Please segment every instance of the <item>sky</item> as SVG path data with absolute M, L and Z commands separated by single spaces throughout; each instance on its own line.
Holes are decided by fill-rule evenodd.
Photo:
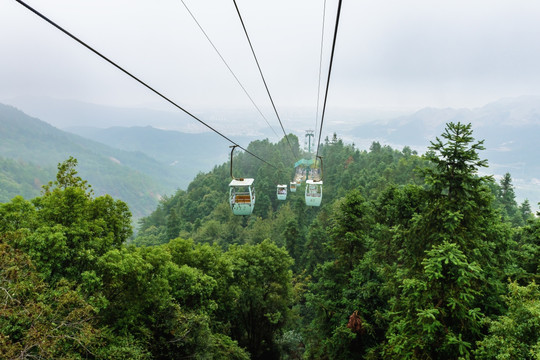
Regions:
M 363 0 L 344 0 L 338 34 L 328 96 L 327 115 L 338 109 L 419 109 L 425 107 L 479 107 L 501 98 L 540 94 L 540 2 L 536 0 Z M 180 105 L 195 112 L 207 109 L 248 109 L 257 116 L 254 107 L 188 13 L 184 4 L 188 6 L 254 100 L 269 119 L 274 115 L 232 1 L 218 0 L 27 0 L 27 3 Z M 173 110 L 167 103 L 29 11 L 14 0 L 0 0 L 0 102 L 21 96 L 44 96 L 116 106 L 141 106 Z M 325 41 L 322 56 L 322 92 L 325 85 L 338 0 L 326 0 L 326 16 L 324 37 L 322 33 L 324 0 L 236 0 L 278 111 L 287 108 L 301 108 L 316 113 L 321 38 Z

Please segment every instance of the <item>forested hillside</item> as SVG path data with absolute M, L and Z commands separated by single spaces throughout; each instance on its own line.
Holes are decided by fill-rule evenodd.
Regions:
M 3 312 L 0 318 L 0 357 L 10 359 L 26 357 L 116 359 L 540 359 L 540 291 L 538 287 L 540 250 L 540 222 L 527 202 L 517 205 L 510 173 L 498 182 L 477 172 L 486 166 L 482 142 L 475 139 L 470 125 L 449 123 L 441 136 L 432 140 L 429 151 L 422 157 L 406 147 L 400 151 L 374 142 L 366 152 L 333 137 L 322 144 L 324 192 L 321 207 L 305 207 L 302 187 L 283 201 L 276 200 L 276 185 L 291 181 L 295 159 L 285 138 L 276 145 L 265 140 L 250 143 L 248 150 L 266 159 L 274 168 L 243 152 L 234 155 L 233 175 L 255 178 L 257 198 L 254 214 L 246 217 L 232 215 L 227 200 L 230 164 L 226 163 L 196 177 L 188 188 L 162 200 L 154 212 L 140 221 L 138 236 L 131 240 L 130 214 L 126 204 L 107 195 L 96 197 L 76 171 L 78 161 L 71 159 L 59 165 L 57 178 L 35 199 L 16 198 L 0 205 L 0 283 Z M 295 136 L 289 136 L 294 151 L 303 156 Z
M 167 166 L 176 183 L 175 189 L 186 189 L 197 173 L 209 171 L 214 166 L 226 160 L 229 142 L 220 137 L 216 137 L 214 133 L 183 133 L 176 131 L 158 129 L 150 126 L 142 127 L 132 127 L 111 127 L 103 129 L 85 127 L 69 128 L 68 131 L 115 148 L 127 151 L 143 153 Z M 255 137 L 235 136 L 235 141 L 245 147 Z
M 54 177 L 55 170 L 53 166 L 47 167 L 41 167 L 19 160 L 5 159 L 0 156 L 0 203 L 7 202 L 12 199 L 15 195 L 19 195 L 25 198 L 33 198 L 39 195 L 41 190 L 41 186 L 45 184 Z
M 54 174 L 54 169 L 56 165 L 72 156 L 80 161 L 80 173 L 91 182 L 96 193 L 101 195 L 107 193 L 116 198 L 120 198 L 129 203 L 132 211 L 137 218 L 149 213 L 156 206 L 161 195 L 174 191 L 178 185 L 166 166 L 141 153 L 123 151 L 59 130 L 12 107 L 0 104 L 0 157 L 17 161 L 19 168 L 25 167 L 25 172 L 34 171 L 37 179 L 43 171 Z M 20 181 L 29 181 L 19 185 L 26 188 L 34 186 L 34 178 L 19 178 Z M 3 173 L 11 178 L 17 176 L 14 167 L 5 167 Z M 23 193 L 11 192 L 9 187 L 1 187 L 8 197 Z

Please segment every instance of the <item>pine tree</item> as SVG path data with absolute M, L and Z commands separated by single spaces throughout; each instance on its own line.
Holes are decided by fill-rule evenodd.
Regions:
M 491 206 L 492 197 L 487 185 L 492 179 L 478 176 L 478 169 L 487 165 L 486 160 L 481 160 L 477 151 L 483 150 L 483 141 L 475 142 L 472 134 L 471 125 L 449 123 L 442 137 L 431 143 L 430 150 L 426 156 L 434 166 L 423 169 L 426 183 L 426 205 L 423 211 L 412 218 L 409 228 L 398 229 L 395 239 L 402 245 L 398 262 L 402 265 L 396 273 L 396 296 L 391 300 L 392 308 L 388 315 L 391 322 L 387 334 L 388 343 L 384 348 L 384 355 L 388 358 L 429 358 L 434 359 L 469 358 L 476 342 L 481 338 L 482 318 L 499 310 L 501 305 L 499 296 L 503 289 L 504 272 L 500 265 L 508 262 L 509 228 L 501 224 L 498 216 Z
M 520 226 L 524 224 L 524 219 L 521 214 L 518 208 L 517 203 L 515 199 L 515 195 L 514 188 L 512 184 L 512 179 L 510 173 L 505 173 L 504 177 L 500 181 L 500 190 L 498 196 L 498 198 L 502 206 L 503 219 L 511 222 L 515 226 Z

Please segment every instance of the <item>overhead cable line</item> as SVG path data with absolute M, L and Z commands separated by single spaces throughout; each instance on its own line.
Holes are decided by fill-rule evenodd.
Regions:
M 236 9 L 243 28 L 245 34 L 254 57 L 265 87 L 275 113 L 278 120 L 281 126 L 282 130 L 292 152 L 294 157 L 298 157 L 294 151 L 292 146 L 286 133 L 279 115 L 269 90 L 263 74 L 256 55 L 255 53 L 242 17 L 236 2 L 236 0 L 233 0 Z
M 316 112 L 316 116 L 315 118 L 316 122 L 315 127 L 315 131 L 317 131 L 318 125 L 319 108 L 320 102 L 320 94 L 322 66 L 323 49 L 324 39 L 325 22 L 326 6 L 326 0 L 324 0 L 323 9 L 322 25 L 321 36 L 320 54 L 319 59 L 319 63 L 318 84 L 317 99 Z
M 277 167 L 241 146 L 191 113 L 141 80 L 93 48 L 42 14 L 21 0 L 14 0 L 50 24 L 100 57 L 130 77 L 156 94 L 200 123 L 219 135 L 226 140 L 235 145 L 249 154 L 268 165 L 277 169 Z
M 261 116 L 277 137 L 279 137 L 276 132 L 270 124 L 260 109 L 256 104 L 236 75 L 230 67 L 219 51 L 209 37 L 192 12 L 184 1 L 185 0 L 180 0 L 197 25 L 209 42 L 221 59 L 230 72 L 237 82 Z
M 336 20 L 334 34 L 332 47 L 328 74 L 324 101 L 323 105 L 323 109 L 321 117 L 321 123 L 318 141 L 317 146 L 317 150 L 315 162 L 318 157 L 323 125 L 324 119 L 327 101 L 328 92 L 330 80 L 333 61 L 336 42 L 339 24 L 340 14 L 341 10 L 342 0 L 339 0 L 337 10 Z

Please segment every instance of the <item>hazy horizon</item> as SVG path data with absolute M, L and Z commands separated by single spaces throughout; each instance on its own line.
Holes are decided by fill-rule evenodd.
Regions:
M 365 3 L 344 1 L 329 92 L 326 115 L 329 122 L 336 120 L 336 112 L 346 108 L 416 110 L 426 107 L 474 108 L 501 98 L 540 94 L 540 44 L 537 40 L 540 34 L 540 3 L 530 0 L 516 2 L 480 0 L 472 3 L 464 0 L 442 3 L 420 0 L 409 2 L 387 0 Z M 265 123 L 214 51 L 181 2 L 166 0 L 158 4 L 139 1 L 102 1 L 34 0 L 29 4 L 188 110 L 215 109 L 245 109 L 256 122 Z M 3 55 L 0 59 L 0 78 L 4 79 L 0 92 L 0 100 L 20 96 L 47 96 L 121 107 L 143 106 L 165 110 L 173 107 L 17 3 L 6 2 L 0 14 L 0 31 L 11 36 L 0 37 Z M 315 120 L 323 8 L 324 1 L 303 0 L 291 1 L 279 0 L 271 3 L 240 1 L 238 4 L 278 111 L 293 107 L 310 109 Z M 275 129 L 279 128 L 232 3 L 215 0 L 193 1 L 186 3 Z M 324 91 L 337 1 L 327 1 L 321 83 Z M 294 125 L 283 121 L 286 132 Z
M 534 135 L 540 125 L 540 96 L 523 96 L 518 98 L 501 99 L 473 109 L 427 108 L 403 114 L 394 112 L 366 111 L 360 113 L 352 109 L 343 110 L 336 121 L 328 118 L 322 139 L 335 133 L 346 143 L 355 144 L 357 149 L 368 150 L 374 140 L 400 151 L 406 146 L 421 154 L 425 152 L 430 142 L 440 135 L 447 121 L 473 122 L 474 138 L 486 140 L 486 150 L 481 152 L 481 156 L 488 159 L 490 168 L 482 171 L 484 175 L 493 174 L 498 181 L 506 171 L 512 174 L 518 200 L 540 198 L 538 187 L 540 175 L 534 152 L 527 151 L 538 146 Z M 179 112 L 158 111 L 147 109 L 104 106 L 82 102 L 47 98 L 19 99 L 19 104 L 10 104 L 28 114 L 61 129 L 84 136 L 87 131 L 75 128 L 145 127 L 150 126 L 158 129 L 178 131 L 186 133 L 208 133 L 209 130 L 199 125 L 195 126 L 192 119 L 180 116 Z M 255 124 L 240 111 L 228 110 L 224 113 L 208 111 L 201 115 L 212 124 L 225 122 L 229 125 L 218 129 L 236 141 L 247 142 L 266 138 L 275 143 L 282 138 L 281 134 L 275 135 L 263 124 Z M 301 108 L 283 112 L 284 118 L 295 126 L 287 130 L 299 137 L 300 145 L 304 145 L 305 130 L 309 129 L 312 120 Z M 229 150 L 224 147 L 223 154 Z M 529 126 L 524 131 L 522 126 Z

